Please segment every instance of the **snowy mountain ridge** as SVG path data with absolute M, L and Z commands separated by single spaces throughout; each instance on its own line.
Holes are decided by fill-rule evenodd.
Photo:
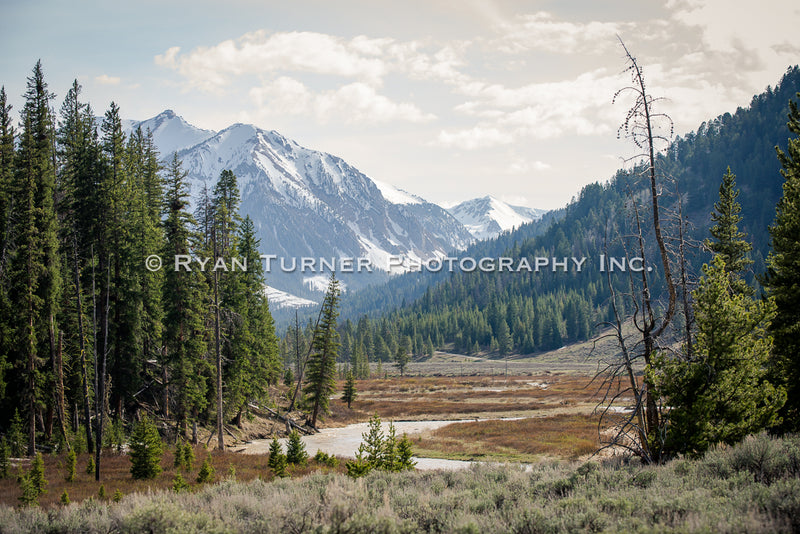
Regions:
M 478 240 L 494 238 L 502 232 L 507 231 L 538 219 L 547 211 L 545 210 L 510 205 L 490 195 L 484 197 L 468 200 L 450 208 L 447 210 Z
M 356 288 L 368 283 L 381 281 L 390 267 L 390 259 L 398 257 L 407 258 L 410 262 L 445 256 L 452 251 L 465 248 L 473 238 L 458 221 L 442 208 L 388 184 L 374 181 L 339 157 L 323 152 L 306 148 L 274 131 L 264 130 L 252 125 L 237 123 L 217 132 L 196 128 L 168 109 L 146 121 L 126 121 L 126 131 L 140 126 L 153 132 L 155 143 L 165 160 L 172 151 L 177 152 L 189 177 L 192 206 L 196 206 L 205 187 L 210 195 L 222 170 L 229 169 L 236 175 L 241 193 L 241 213 L 253 219 L 262 252 L 284 258 L 368 258 L 377 271 L 372 278 L 352 276 L 345 283 L 350 288 Z M 308 278 L 321 273 L 286 273 L 280 269 L 267 274 L 270 286 L 299 296 L 317 298 L 318 284 L 307 284 Z

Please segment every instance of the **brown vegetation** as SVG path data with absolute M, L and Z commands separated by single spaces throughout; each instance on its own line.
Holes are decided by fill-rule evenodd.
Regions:
M 184 480 L 189 483 L 191 492 L 199 489 L 204 485 L 196 483 L 196 478 L 204 460 L 210 452 L 215 473 L 215 483 L 230 477 L 231 467 L 235 472 L 235 478 L 240 481 L 248 481 L 258 478 L 268 482 L 274 478 L 267 464 L 268 457 L 264 455 L 241 454 L 234 452 L 206 451 L 203 447 L 196 447 L 193 469 L 186 471 L 173 468 L 174 448 L 165 452 L 161 464 L 163 471 L 153 480 L 133 480 L 130 471 L 131 463 L 129 457 L 123 454 L 103 454 L 103 476 L 99 482 L 94 480 L 94 474 L 88 475 L 85 470 L 90 455 L 86 453 L 78 455 L 75 482 L 65 481 L 66 455 L 48 455 L 44 456 L 45 476 L 48 482 L 47 492 L 38 499 L 42 507 L 59 506 L 61 494 L 66 490 L 72 503 L 91 497 L 97 499 L 101 484 L 105 486 L 106 500 L 110 500 L 118 488 L 124 495 L 135 493 L 147 493 L 158 490 L 172 490 L 174 476 L 180 472 Z M 15 506 L 19 504 L 20 489 L 15 476 L 0 481 L 0 504 Z M 318 470 L 345 472 L 343 467 L 335 469 L 318 465 L 312 458 L 305 467 L 291 466 L 286 470 L 292 476 L 302 476 Z M 27 471 L 29 462 L 24 460 L 17 466 Z M 16 474 L 16 467 L 11 473 Z
M 574 458 L 595 452 L 600 446 L 597 428 L 598 416 L 582 414 L 560 414 L 551 416 L 511 420 L 495 420 L 455 423 L 412 438 L 417 456 L 444 457 L 458 459 L 504 461 L 539 461 L 542 456 Z

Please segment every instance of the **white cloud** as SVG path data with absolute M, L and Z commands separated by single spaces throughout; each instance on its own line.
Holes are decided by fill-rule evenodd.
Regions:
M 402 121 L 417 123 L 426 122 L 436 118 L 433 114 L 423 112 L 412 103 L 395 102 L 377 92 L 372 86 L 359 82 L 350 83 L 332 91 L 314 93 L 302 83 L 292 78 L 282 77 L 272 82 L 250 90 L 250 96 L 256 104 L 263 115 L 304 115 L 311 114 L 321 123 L 337 120 L 349 123 L 362 123 L 369 124 Z
M 533 172 L 540 172 L 548 170 L 552 168 L 550 164 L 537 160 L 532 162 L 521 158 L 517 158 L 510 163 L 507 168 L 507 172 L 510 174 L 527 174 Z
M 520 16 L 513 22 L 499 25 L 499 32 L 503 35 L 493 43 L 499 51 L 512 54 L 533 50 L 541 50 L 565 54 L 584 53 L 597 54 L 607 52 L 614 42 L 614 36 L 622 31 L 627 25 L 623 23 L 593 21 L 586 23 L 558 20 L 549 12 L 537 12 Z
M 492 147 L 507 144 L 513 142 L 513 136 L 509 133 L 497 128 L 491 127 L 477 126 L 469 129 L 450 131 L 441 130 L 433 144 L 444 147 L 457 148 L 469 150 Z
M 378 57 L 387 40 L 371 40 L 362 36 L 349 40 L 316 32 L 281 32 L 270 34 L 261 30 L 246 34 L 235 40 L 227 40 L 210 47 L 199 47 L 182 55 L 178 47 L 169 48 L 164 54 L 155 56 L 156 64 L 175 70 L 183 76 L 190 87 L 210 92 L 218 92 L 231 83 L 234 77 L 249 74 L 265 74 L 277 72 L 304 72 L 354 78 L 377 83 L 386 71 L 385 62 Z
M 403 73 L 414 79 L 444 81 L 457 84 L 468 79 L 457 70 L 465 63 L 460 56 L 468 43 L 460 42 L 449 43 L 443 46 L 417 41 L 399 42 L 390 38 L 370 38 L 363 35 L 348 39 L 328 34 L 312 32 L 279 32 L 270 34 L 263 30 L 245 34 L 234 40 L 226 40 L 212 46 L 199 47 L 182 54 L 180 47 L 172 47 L 153 58 L 157 65 L 176 71 L 184 78 L 187 89 L 198 89 L 211 93 L 222 93 L 236 78 L 248 75 L 268 76 L 283 73 L 309 73 L 348 78 L 374 86 L 381 86 L 385 75 L 391 72 Z
M 102 85 L 118 85 L 121 81 L 121 77 L 115 77 L 104 74 L 94 77 L 96 82 Z

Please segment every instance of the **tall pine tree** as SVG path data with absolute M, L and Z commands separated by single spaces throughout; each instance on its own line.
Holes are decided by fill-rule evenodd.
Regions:
M 800 109 L 796 102 L 791 101 L 788 126 L 794 137 L 789 139 L 786 153 L 775 147 L 782 166 L 781 173 L 784 177 L 783 194 L 778 203 L 775 223 L 770 227 L 773 249 L 767 259 L 768 271 L 765 280 L 768 295 L 774 298 L 777 310 L 770 329 L 774 339 L 774 357 L 771 363 L 772 381 L 786 386 L 787 398 L 782 413 L 783 419 L 782 430 L 795 432 L 800 430 L 800 305 L 800 219 Z
M 167 263 L 165 275 L 163 296 L 164 308 L 164 343 L 168 367 L 170 371 L 169 384 L 176 406 L 175 418 L 179 432 L 186 437 L 188 420 L 206 406 L 205 357 L 207 347 L 204 335 L 204 298 L 207 288 L 204 278 L 198 270 L 173 269 L 173 263 L 178 256 L 188 257 L 192 251 L 191 242 L 194 237 L 189 230 L 194 221 L 187 211 L 188 185 L 176 153 L 172 159 L 168 168 L 165 186 L 165 200 L 164 229 L 166 244 L 163 256 Z
M 317 417 L 322 413 L 328 413 L 329 398 L 335 388 L 336 370 L 336 360 L 338 356 L 339 336 L 337 329 L 338 304 L 340 295 L 339 282 L 333 272 L 330 277 L 326 294 L 322 306 L 320 321 L 314 333 L 312 354 L 308 361 L 308 366 L 304 391 L 312 404 L 311 425 L 316 426 Z
M 714 224 L 710 230 L 712 238 L 705 241 L 706 247 L 722 260 L 730 280 L 731 290 L 749 295 L 753 295 L 753 290 L 743 279 L 744 271 L 754 262 L 746 256 L 753 246 L 746 240 L 746 234 L 739 231 L 738 225 L 743 218 L 739 215 L 741 207 L 737 200 L 739 192 L 736 187 L 735 176 L 728 167 L 719 189 L 719 200 L 714 204 L 715 211 L 710 215 Z
M 241 297 L 235 300 L 237 320 L 230 342 L 232 356 L 227 387 L 230 403 L 234 409 L 236 425 L 240 424 L 241 417 L 249 400 L 263 399 L 267 394 L 267 386 L 271 383 L 276 383 L 280 373 L 280 364 L 277 339 L 273 321 L 265 291 L 266 283 L 259 252 L 259 241 L 255 236 L 254 224 L 248 215 L 242 223 L 239 234 L 239 257 L 246 262 L 247 271 L 232 273 L 240 279 Z
M 24 392 L 21 404 L 26 408 L 28 420 L 28 455 L 35 455 L 36 435 L 36 414 L 47 398 L 42 392 L 45 380 L 43 359 L 55 352 L 56 318 L 61 287 L 56 219 L 54 201 L 55 180 L 54 125 L 50 107 L 51 94 L 44 79 L 42 65 L 38 61 L 27 83 L 15 172 L 13 237 L 15 242 L 10 283 L 11 304 L 17 312 L 14 359 L 25 381 L 18 390 Z

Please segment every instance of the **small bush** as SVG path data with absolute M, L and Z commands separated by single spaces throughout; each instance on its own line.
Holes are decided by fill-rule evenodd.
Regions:
M 60 498 L 60 503 L 65 506 L 70 504 L 70 500 L 69 495 L 66 489 L 65 489 L 61 495 Z
M 85 469 L 85 474 L 90 475 L 94 474 L 96 467 L 94 457 L 90 456 Z
M 327 454 L 319 449 L 315 455 L 314 460 L 319 464 L 334 468 L 338 467 L 340 461 L 335 456 Z
M 123 497 L 123 494 L 120 489 L 116 489 L 112 497 L 113 502 L 117 503 L 121 501 Z
M 99 499 L 104 500 L 106 500 L 107 497 L 105 487 L 102 483 L 98 491 L 98 495 Z

